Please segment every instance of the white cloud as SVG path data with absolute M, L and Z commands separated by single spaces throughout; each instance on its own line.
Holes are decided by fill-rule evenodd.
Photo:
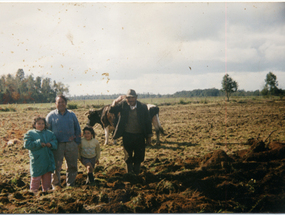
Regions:
M 23 68 L 26 74 L 32 73 L 36 76 L 44 76 L 69 85 L 71 94 L 84 94 L 90 91 L 95 94 L 124 92 L 132 86 L 142 92 L 158 93 L 165 94 L 183 90 L 202 89 L 214 87 L 220 88 L 222 77 L 227 72 L 236 76 L 242 88 L 255 90 L 260 88 L 260 84 L 264 81 L 263 73 L 276 71 L 281 78 L 285 72 L 284 60 L 285 56 L 285 43 L 284 36 L 285 32 L 284 3 L 182 3 L 61 3 L 57 3 L 1 3 L 0 12 L 1 62 L 0 74 L 15 73 L 18 68 Z M 108 73 L 110 81 L 105 77 L 102 73 Z M 91 86 L 95 89 L 90 90 L 87 86 Z

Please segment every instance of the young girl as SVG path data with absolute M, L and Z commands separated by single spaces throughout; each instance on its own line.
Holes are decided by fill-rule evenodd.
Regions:
M 86 126 L 83 130 L 83 134 L 84 138 L 82 138 L 81 143 L 79 146 L 79 158 L 81 162 L 87 169 L 87 179 L 86 184 L 93 183 L 94 181 L 93 170 L 94 172 L 95 162 L 98 166 L 99 162 L 100 154 L 100 145 L 97 139 L 95 139 L 95 133 L 92 127 L 90 127 Z
M 51 186 L 51 175 L 55 168 L 55 163 L 53 154 L 52 150 L 57 149 L 57 143 L 58 143 L 54 134 L 52 131 L 45 129 L 47 128 L 46 121 L 44 117 L 34 117 L 33 127 L 34 129 L 28 131 L 24 136 L 24 148 L 29 149 L 30 163 L 31 181 L 30 188 L 32 192 L 37 193 L 41 181 L 42 183 L 42 190 L 45 191 L 49 190 Z

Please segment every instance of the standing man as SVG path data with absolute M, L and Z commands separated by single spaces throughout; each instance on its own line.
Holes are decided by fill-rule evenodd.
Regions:
M 66 97 L 62 95 L 56 96 L 56 109 L 52 111 L 47 115 L 46 120 L 49 125 L 48 129 L 54 132 L 58 142 L 58 148 L 53 152 L 56 166 L 52 179 L 52 185 L 55 190 L 57 186 L 60 187 L 60 172 L 62 167 L 63 159 L 65 156 L 66 164 L 66 180 L 67 186 L 74 186 L 77 173 L 78 146 L 81 142 L 81 131 L 80 126 L 78 120 L 76 116 L 73 112 L 66 109 L 67 101 Z
M 149 144 L 151 142 L 152 132 L 152 126 L 150 117 L 148 111 L 147 106 L 141 102 L 137 101 L 137 95 L 134 90 L 130 89 L 125 96 L 120 96 L 115 100 L 113 102 L 110 109 L 110 112 L 116 115 L 120 112 L 120 118 L 118 123 L 114 132 L 114 140 L 122 136 L 123 138 L 123 144 L 125 157 L 125 161 L 127 165 L 127 173 L 134 173 L 138 175 L 140 171 L 141 162 L 144 162 L 145 153 L 146 139 Z

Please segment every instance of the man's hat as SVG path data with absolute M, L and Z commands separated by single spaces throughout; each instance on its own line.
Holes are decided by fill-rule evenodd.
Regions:
M 136 90 L 130 89 L 129 89 L 126 95 L 126 97 L 137 97 L 137 95 L 135 91 Z

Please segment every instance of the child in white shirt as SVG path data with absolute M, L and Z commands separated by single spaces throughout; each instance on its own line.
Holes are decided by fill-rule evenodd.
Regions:
M 84 138 L 82 138 L 81 143 L 79 146 L 79 159 L 83 165 L 87 168 L 87 179 L 86 184 L 92 183 L 94 182 L 94 178 L 93 173 L 95 166 L 95 162 L 98 166 L 99 162 L 100 154 L 100 145 L 97 139 L 95 139 L 95 133 L 92 127 L 90 127 L 86 126 L 83 130 L 83 134 Z

